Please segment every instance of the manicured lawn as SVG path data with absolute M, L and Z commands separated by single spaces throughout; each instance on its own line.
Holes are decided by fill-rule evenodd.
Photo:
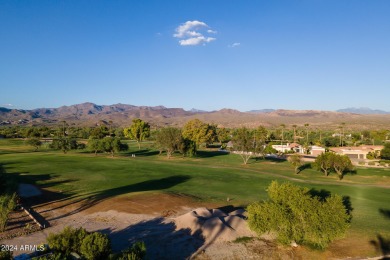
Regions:
M 102 154 L 95 156 L 84 151 L 72 151 L 67 154 L 42 148 L 39 152 L 32 152 L 32 148 L 24 146 L 23 141 L 16 140 L 0 140 L 0 162 L 7 172 L 14 174 L 22 182 L 29 182 L 68 196 L 92 197 L 97 201 L 106 198 L 119 195 L 128 196 L 143 192 L 169 192 L 185 194 L 195 197 L 200 200 L 227 205 L 227 196 L 232 200 L 228 203 L 237 206 L 244 206 L 254 201 L 267 198 L 266 189 L 272 180 L 285 181 L 291 181 L 300 185 L 319 190 L 325 190 L 344 196 L 349 196 L 353 209 L 353 217 L 351 225 L 351 232 L 360 233 L 362 239 L 368 241 L 375 238 L 377 234 L 390 236 L 390 220 L 380 214 L 380 209 L 390 210 L 390 171 L 386 169 L 357 169 L 357 175 L 346 175 L 343 181 L 339 181 L 334 174 L 326 177 L 313 169 L 308 168 L 296 175 L 288 162 L 276 162 L 264 160 L 251 160 L 249 165 L 243 165 L 240 156 L 232 154 L 223 154 L 216 151 L 200 151 L 198 157 L 192 158 L 184 158 L 179 155 L 169 159 L 155 151 L 149 150 L 151 143 L 145 143 L 139 152 L 134 142 L 130 142 L 131 150 L 116 156 L 115 158 Z M 136 154 L 136 158 L 130 157 L 132 153 Z

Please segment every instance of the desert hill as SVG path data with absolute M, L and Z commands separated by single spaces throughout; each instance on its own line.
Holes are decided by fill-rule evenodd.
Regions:
M 390 114 L 362 114 L 330 111 L 308 110 L 288 110 L 280 109 L 254 110 L 247 112 L 241 112 L 237 110 L 227 108 L 210 112 L 194 109 L 187 111 L 182 108 L 169 108 L 162 106 L 137 106 L 124 104 L 102 105 L 87 102 L 85 103 L 55 108 L 40 108 L 28 110 L 0 108 L 0 125 L 55 125 L 65 121 L 69 124 L 81 126 L 93 126 L 103 122 L 108 122 L 112 121 L 116 126 L 128 126 L 133 118 L 140 118 L 148 122 L 152 125 L 161 127 L 166 125 L 181 126 L 191 119 L 197 118 L 203 121 L 226 127 L 234 127 L 245 126 L 250 128 L 262 125 L 268 127 L 277 127 L 284 123 L 287 127 L 294 124 L 301 125 L 308 123 L 311 127 L 326 128 L 333 128 L 338 127 L 341 123 L 345 123 L 351 129 L 390 129 Z

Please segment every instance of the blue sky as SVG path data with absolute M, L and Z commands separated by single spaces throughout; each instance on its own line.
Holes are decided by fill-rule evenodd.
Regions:
M 131 1 L 15 1 L 1 0 L 0 5 L 0 106 L 28 109 L 42 107 L 53 107 L 89 102 L 105 105 L 120 103 L 139 105 L 193 108 L 208 110 L 232 108 L 242 111 L 266 108 L 334 110 L 349 107 L 366 107 L 390 111 L 390 0 L 311 0 L 233 1 L 229 0 Z

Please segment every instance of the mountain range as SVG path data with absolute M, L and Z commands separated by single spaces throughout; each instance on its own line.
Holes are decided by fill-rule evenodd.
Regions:
M 337 112 L 345 112 L 349 113 L 364 114 L 390 114 L 390 112 L 385 111 L 381 110 L 373 109 L 365 107 L 356 108 L 352 107 L 353 108 L 349 108 L 341 109 L 337 110 Z
M 205 111 L 197 109 L 192 109 L 188 112 L 182 108 L 169 108 L 162 106 L 137 106 L 124 104 L 102 105 L 87 102 L 85 103 L 68 106 L 63 106 L 56 108 L 41 108 L 29 110 L 15 109 L 4 108 L 0 107 L 0 125 L 56 125 L 64 121 L 71 125 L 84 126 L 92 126 L 111 122 L 117 126 L 127 126 L 131 124 L 131 120 L 135 118 L 140 118 L 148 122 L 155 127 L 159 127 L 168 125 L 175 126 L 181 126 L 191 119 L 197 118 L 203 121 L 226 127 L 236 127 L 243 126 L 252 128 L 260 125 L 267 126 L 279 126 L 284 123 L 287 126 L 292 124 L 301 125 L 308 123 L 313 127 L 328 128 L 336 127 L 345 122 L 351 128 L 372 128 L 387 129 L 390 125 L 390 114 L 385 112 L 373 114 L 376 110 L 364 109 L 359 110 L 351 108 L 346 110 L 332 111 L 271 109 L 253 110 L 246 112 L 241 112 L 237 110 L 227 108 L 216 111 Z

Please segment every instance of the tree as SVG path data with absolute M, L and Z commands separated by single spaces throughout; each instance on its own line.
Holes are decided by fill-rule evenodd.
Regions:
M 341 131 L 340 134 L 340 146 L 344 146 L 344 139 L 343 141 L 344 137 L 344 132 L 345 124 L 347 123 L 343 122 L 342 122 L 340 126 Z
M 191 157 L 195 155 L 196 155 L 197 149 L 196 143 L 193 141 L 188 139 L 182 138 L 181 137 L 180 144 L 179 142 L 177 149 L 178 147 L 179 152 L 183 154 L 183 156 L 187 156 Z
M 390 160 L 390 143 L 386 143 L 380 153 L 381 159 L 388 160 Z
M 125 128 L 124 131 L 124 136 L 137 141 L 139 149 L 141 148 L 141 142 L 146 138 L 150 136 L 150 125 L 146 122 L 140 119 L 132 119 L 132 124 L 129 128 Z
M 340 180 L 342 180 L 345 173 L 346 172 L 350 171 L 354 168 L 350 159 L 347 155 L 341 155 L 335 154 L 333 157 L 333 167 L 336 172 L 337 173 Z
M 227 143 L 231 140 L 231 135 L 229 130 L 225 128 L 217 128 L 216 130 L 217 134 L 217 138 L 219 142 L 223 145 Z
M 299 168 L 301 167 L 303 163 L 302 156 L 298 154 L 293 154 L 288 157 L 288 160 L 290 163 L 295 169 L 295 173 L 298 174 L 300 172 Z
M 273 148 L 271 144 L 269 144 L 264 148 L 263 153 L 266 154 L 275 154 L 279 152 L 277 150 Z
M 53 139 L 53 140 L 50 146 L 50 147 L 54 149 L 63 151 L 64 155 L 65 154 L 71 149 L 69 138 L 63 137 L 59 137 L 61 138 Z
M 254 145 L 255 147 L 254 152 L 263 154 L 262 155 L 264 159 L 265 157 L 264 150 L 266 146 L 266 141 L 268 136 L 268 132 L 266 128 L 262 126 L 260 126 L 254 130 L 253 135 L 254 141 Z
M 34 138 L 30 138 L 26 140 L 26 144 L 31 146 L 35 148 L 35 151 L 38 151 L 39 147 L 43 144 L 42 143 L 39 138 L 33 137 Z
M 100 142 L 99 147 L 102 151 L 109 153 L 111 153 L 111 156 L 114 157 L 114 153 L 116 153 L 120 151 L 124 151 L 128 149 L 128 145 L 126 144 L 121 143 L 120 139 L 118 138 L 110 137 L 106 137 L 98 141 Z
M 156 146 L 160 149 L 160 153 L 165 150 L 169 159 L 178 148 L 182 141 L 182 137 L 180 129 L 171 127 L 165 127 L 167 128 L 163 128 L 157 132 L 156 137 Z
M 66 135 L 66 128 L 68 125 L 66 121 L 64 120 L 60 122 L 62 123 L 62 125 L 60 131 L 61 132 L 60 135 L 62 135 L 64 138 Z
M 294 138 L 293 136 L 294 140 L 294 144 L 296 141 L 296 131 L 297 125 L 293 124 L 295 125 L 292 125 L 294 132 Z
M 314 163 L 315 167 L 316 165 L 317 170 L 322 171 L 324 172 L 325 176 L 328 176 L 330 171 L 333 169 L 333 163 L 335 154 L 334 153 L 326 152 L 327 153 L 322 153 L 318 156 L 317 157 Z
M 349 226 L 350 217 L 344 204 L 342 196 L 333 195 L 323 198 L 311 195 L 310 190 L 288 183 L 280 184 L 274 180 L 266 191 L 268 191 L 269 201 L 257 202 L 251 204 L 247 207 L 249 227 L 259 235 L 269 232 L 276 232 L 278 240 L 286 245 L 294 241 L 297 243 L 310 245 L 322 249 L 327 247 L 329 243 L 338 238 L 343 237 Z
M 252 134 L 250 130 L 244 127 L 242 128 L 236 129 L 233 136 L 233 149 L 242 157 L 244 164 L 246 164 L 256 151 L 256 144 Z
M 308 139 L 308 128 L 309 124 L 307 123 L 304 124 L 306 131 L 306 144 L 308 145 L 309 144 Z
M 103 149 L 101 145 L 101 140 L 99 139 L 97 139 L 90 137 L 88 141 L 88 148 L 89 150 L 94 152 L 96 156 L 99 151 L 100 153 Z
M 106 126 L 102 125 L 103 126 L 93 128 L 91 132 L 90 133 L 90 137 L 97 139 L 101 139 L 109 135 L 109 130 Z
M 183 137 L 190 140 L 194 141 L 198 147 L 203 143 L 209 144 L 216 140 L 216 127 L 203 122 L 198 119 L 194 119 L 189 121 L 184 125 L 182 133 Z
M 283 144 L 284 138 L 284 130 L 286 126 L 285 124 L 281 124 L 280 126 L 282 130 L 281 131 L 281 144 Z

